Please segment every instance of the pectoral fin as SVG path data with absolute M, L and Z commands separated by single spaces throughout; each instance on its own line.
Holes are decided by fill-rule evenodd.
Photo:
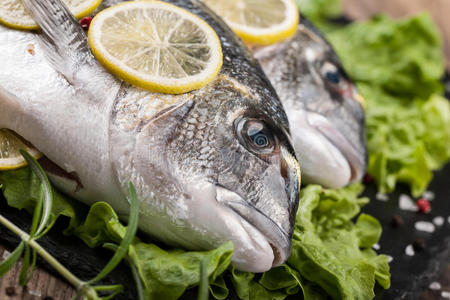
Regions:
M 164 164 L 168 165 L 168 162 L 163 162 L 160 160 L 165 160 L 166 147 L 168 143 L 173 137 L 180 122 L 190 111 L 194 104 L 194 100 L 189 100 L 180 104 L 170 107 L 152 118 L 141 130 L 137 137 L 136 144 L 136 156 L 138 167 L 151 168 L 154 166 Z

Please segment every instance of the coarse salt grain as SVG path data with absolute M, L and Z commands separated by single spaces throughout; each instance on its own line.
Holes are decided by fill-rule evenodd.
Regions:
M 375 250 L 379 250 L 380 249 L 380 245 L 377 243 L 376 243 L 371 247 Z
M 442 291 L 441 294 L 442 297 L 448 299 L 450 299 L 450 292 L 446 291 Z
M 388 263 L 392 262 L 394 259 L 392 256 L 386 255 L 388 259 Z
M 419 221 L 415 223 L 415 229 L 417 230 L 426 232 L 431 233 L 435 231 L 435 227 L 433 223 L 424 221 Z
M 429 201 L 431 201 L 435 199 L 435 193 L 431 191 L 425 191 L 422 196 L 424 198 L 428 200 Z
M 436 216 L 438 217 L 433 218 L 433 223 L 437 226 L 441 226 L 445 223 L 445 219 L 441 216 Z
M 417 206 L 412 199 L 412 198 L 405 194 L 401 194 L 399 198 L 399 208 L 403 210 L 411 211 L 416 212 L 418 211 L 418 207 Z
M 377 200 L 385 202 L 389 200 L 389 196 L 386 194 L 381 193 L 377 193 L 376 196 L 376 198 Z
M 12 253 L 7 250 L 4 250 L 2 257 L 3 260 L 7 259 L 11 254 Z
M 29 290 L 28 292 L 31 296 L 40 297 L 42 296 L 41 292 L 36 290 Z
M 440 290 L 441 288 L 441 284 L 438 282 L 433 282 L 429 285 L 429 289 L 434 290 Z
M 415 252 L 412 245 L 410 244 L 406 247 L 405 252 L 405 254 L 409 256 L 414 256 L 415 254 Z

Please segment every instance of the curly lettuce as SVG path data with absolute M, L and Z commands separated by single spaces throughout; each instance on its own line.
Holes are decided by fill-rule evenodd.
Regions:
M 364 23 L 357 23 L 331 31 L 327 36 L 340 56 L 347 72 L 355 82 L 366 100 L 366 107 L 369 159 L 368 173 L 374 177 L 382 194 L 392 192 L 399 182 L 409 184 L 413 196 L 419 196 L 424 192 L 433 176 L 432 171 L 439 169 L 450 159 L 450 106 L 448 101 L 442 97 L 443 87 L 440 81 L 444 73 L 444 63 L 441 40 L 434 24 L 427 14 L 422 14 L 413 18 L 397 21 L 381 16 Z
M 300 10 L 303 14 L 308 16 L 312 20 L 319 21 L 325 18 L 331 17 L 335 17 L 340 15 L 342 9 L 340 0 L 296 0 L 297 5 L 299 6 Z

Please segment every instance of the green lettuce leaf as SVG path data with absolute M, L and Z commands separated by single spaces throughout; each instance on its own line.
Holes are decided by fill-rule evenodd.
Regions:
M 318 21 L 324 18 L 339 16 L 342 10 L 341 5 L 341 0 L 295 0 L 300 10 L 300 12 L 308 16 L 311 20 Z
M 24 209 L 33 215 L 34 207 L 38 198 L 43 192 L 43 188 L 37 176 L 32 172 L 29 167 L 19 169 L 5 172 L 0 172 L 0 184 L 3 194 L 6 199 L 9 206 L 19 209 Z M 51 217 L 51 225 L 55 222 L 59 216 L 65 216 L 70 218 L 70 222 L 69 226 L 66 230 L 66 233 L 69 233 L 81 223 L 81 217 L 85 212 L 85 207 L 75 200 L 73 200 L 63 195 L 54 189 L 52 190 L 54 198 Z
M 369 173 L 374 176 L 382 193 L 392 192 L 399 181 L 409 184 L 413 195 L 418 196 L 426 189 L 433 176 L 432 171 L 438 169 L 446 163 L 450 157 L 450 121 L 449 117 L 450 107 L 448 100 L 438 95 L 434 95 L 428 100 L 413 100 L 411 106 L 398 108 L 395 104 L 385 105 L 374 107 L 375 103 L 368 102 L 367 114 L 368 146 L 371 151 L 369 162 Z
M 117 215 L 111 206 L 105 202 L 96 202 L 91 207 L 83 223 L 74 229 L 73 233 L 84 241 L 90 248 L 101 246 L 106 243 L 114 243 L 119 244 L 125 233 L 126 229 L 119 220 Z
M 295 269 L 306 279 L 318 285 L 335 299 L 370 299 L 374 297 L 373 287 L 376 279 L 384 288 L 389 288 L 389 267 L 385 256 L 377 256 L 375 252 L 369 248 L 378 241 L 381 234 L 381 226 L 376 219 L 364 214 L 360 215 L 355 224 L 351 221 L 359 212 L 361 206 L 367 203 L 368 199 L 356 197 L 362 190 L 362 185 L 355 185 L 336 191 L 324 189 L 316 185 L 311 185 L 302 190 L 292 248 L 292 254 L 288 261 L 288 265 Z
M 434 93 L 443 91 L 440 80 L 444 72 L 444 59 L 442 51 L 442 43 L 437 29 L 428 14 L 422 14 L 415 17 L 397 21 L 384 16 L 378 16 L 367 22 L 361 23 L 357 22 L 328 33 L 327 37 L 335 48 L 351 78 L 358 82 L 364 82 L 376 87 L 386 94 L 398 97 L 406 104 L 411 100 L 417 97 L 427 99 Z M 379 99 L 369 99 L 375 101 Z
M 327 36 L 334 46 L 351 78 L 355 80 L 360 91 L 366 99 L 366 106 L 369 158 L 368 173 L 374 177 L 382 193 L 391 193 L 399 182 L 408 183 L 414 196 L 419 196 L 424 192 L 433 176 L 432 171 L 441 168 L 450 158 L 450 106 L 447 100 L 441 96 L 442 86 L 440 80 L 444 71 L 444 61 L 442 53 L 442 44 L 437 30 L 427 13 L 413 18 L 397 21 L 381 16 L 364 23 L 357 23 L 329 32 Z
M 198 285 L 200 278 L 199 266 L 201 261 L 206 261 L 206 270 L 211 282 L 217 287 L 217 283 L 216 279 L 225 271 L 230 263 L 233 251 L 233 243 L 227 243 L 216 249 L 209 251 L 199 252 L 180 250 L 169 250 L 165 251 L 153 244 L 137 243 L 130 249 L 130 257 L 138 269 L 139 273 L 143 279 L 144 286 L 150 299 L 178 299 L 187 289 Z M 222 292 L 220 298 L 227 295 L 227 292 Z

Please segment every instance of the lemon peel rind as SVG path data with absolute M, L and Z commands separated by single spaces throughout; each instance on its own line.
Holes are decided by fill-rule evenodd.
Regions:
M 84 17 L 88 16 L 98 8 L 102 2 L 102 0 L 96 0 L 94 3 L 93 1 L 91 5 L 86 5 L 86 8 L 77 13 L 73 13 L 73 14 L 76 19 L 80 19 Z
M 4 19 L 0 18 L 0 24 L 12 29 L 29 31 L 34 30 L 38 30 L 39 28 L 39 26 L 35 25 L 24 25 L 16 23 L 11 23 L 7 21 Z
M 250 44 L 254 44 L 264 46 L 272 45 L 279 42 L 286 40 L 294 36 L 297 31 L 298 26 L 300 18 L 297 14 L 296 20 L 297 18 L 295 25 L 282 31 L 273 34 L 269 34 L 262 32 L 258 34 L 251 34 L 244 30 L 244 31 L 233 26 L 231 23 L 230 26 L 233 30 L 245 43 Z
M 6 16 L 0 16 L 0 24 L 13 29 L 20 30 L 28 31 L 39 30 L 40 27 L 34 22 L 15 22 L 10 18 Z M 91 14 L 93 12 L 99 7 L 103 0 L 95 0 L 88 5 L 80 6 L 83 8 L 76 11 L 78 12 L 72 13 L 76 19 L 80 19 Z M 90 3 L 87 0 L 86 3 Z
M 296 33 L 300 20 L 300 16 L 297 4 L 292 0 L 281 0 L 285 6 L 286 16 L 284 22 L 275 25 L 268 28 L 259 28 L 238 23 L 232 21 L 223 16 L 223 18 L 233 31 L 247 44 L 266 46 L 274 44 L 290 38 Z M 214 5 L 210 7 L 214 9 Z
M 9 163 L 1 162 L 2 160 L 1 158 L 0 161 L 0 171 L 8 171 L 18 169 L 24 167 L 28 165 L 26 161 L 22 156 L 21 159 L 17 158 L 2 159 L 6 161 L 12 161 L 12 163 Z M 30 155 L 36 159 L 37 160 L 43 157 L 44 155 L 40 152 L 38 150 L 26 148 L 23 150 L 25 150 L 30 153 Z

